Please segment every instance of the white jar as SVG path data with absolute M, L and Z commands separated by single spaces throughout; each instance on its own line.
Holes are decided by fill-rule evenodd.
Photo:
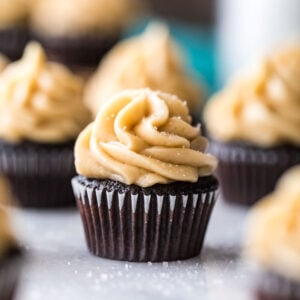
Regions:
M 219 82 L 221 85 L 228 81 L 235 73 L 252 63 L 271 49 L 281 43 L 296 39 L 300 39 L 300 0 L 218 0 L 217 13 L 217 33 L 218 57 L 217 61 Z

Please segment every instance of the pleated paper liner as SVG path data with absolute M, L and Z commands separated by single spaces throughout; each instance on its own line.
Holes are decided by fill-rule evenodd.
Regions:
M 272 271 L 264 271 L 258 276 L 255 289 L 254 291 L 255 295 L 255 299 L 260 300 L 300 300 L 300 281 L 296 281 L 283 276 Z
M 74 206 L 74 198 L 70 182 L 71 178 L 76 174 L 74 164 L 74 160 L 73 149 L 74 143 L 70 142 L 62 144 L 36 144 L 32 142 L 25 142 L 18 144 L 7 143 L 2 140 L 0 143 L 0 172 L 7 180 L 10 186 L 11 190 L 19 205 L 24 207 L 43 208 Z
M 216 173 L 216 175 L 220 182 L 221 192 L 224 200 L 228 202 L 250 206 L 269 193 L 273 191 L 277 181 L 284 172 L 291 167 L 300 163 L 300 148 L 292 146 L 281 146 L 270 148 L 261 148 L 250 145 L 239 143 L 224 143 L 211 140 L 209 147 L 209 152 L 216 156 L 219 160 L 219 164 Z
M 15 295 L 20 276 L 23 263 L 23 255 L 21 250 L 17 248 L 8 251 L 10 252 L 0 259 L 0 300 L 13 300 Z
M 143 188 L 133 185 L 129 186 L 112 180 L 91 180 L 78 176 L 72 180 L 73 189 L 81 215 L 87 243 L 90 252 L 97 256 L 111 259 L 140 262 L 153 261 L 151 262 L 170 261 L 190 258 L 200 254 L 209 219 L 216 200 L 217 181 L 213 176 L 202 178 L 196 183 L 177 182 L 169 185 L 156 185 L 151 188 Z

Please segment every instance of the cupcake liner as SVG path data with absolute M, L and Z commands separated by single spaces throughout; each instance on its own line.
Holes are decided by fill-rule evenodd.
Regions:
M 276 183 L 280 177 L 286 170 L 295 165 L 300 164 L 300 148 L 291 146 L 284 146 L 269 148 L 259 148 L 251 145 L 232 143 L 223 143 L 211 140 L 209 147 L 209 152 L 216 156 L 219 160 L 219 164 L 216 173 L 216 175 L 220 182 L 222 196 L 224 200 L 228 202 L 250 206 L 269 193 L 274 190 Z
M 90 252 L 98 256 L 111 259 L 140 262 L 150 261 L 155 262 L 178 260 L 190 258 L 196 256 L 200 253 L 209 219 L 216 199 L 215 192 L 217 185 L 215 178 L 211 187 L 206 187 L 202 192 L 192 191 L 174 194 L 152 191 L 134 186 L 134 189 L 124 187 L 123 183 L 113 184 L 112 189 L 102 185 L 86 184 L 80 176 L 72 179 L 72 185 L 82 219 L 87 243 Z
M 259 276 L 259 280 L 257 280 L 255 291 L 256 297 L 257 300 L 295 300 L 300 299 L 300 283 L 278 274 L 271 271 L 267 271 L 269 272 L 264 272 Z
M 7 179 L 13 194 L 20 205 L 24 207 L 34 207 L 38 208 L 55 207 L 64 207 L 74 205 L 74 198 L 70 184 L 71 178 L 76 174 L 74 164 L 73 147 L 74 143 L 69 143 L 53 145 L 38 144 L 27 142 L 19 144 L 10 144 L 2 141 L 0 144 L 0 173 Z
M 14 249 L 9 252 L 4 258 L 1 258 L 0 265 L 0 300 L 10 300 L 14 299 L 14 297 L 19 279 L 21 270 L 23 263 L 22 255 L 20 249 Z
M 28 32 L 26 28 L 12 28 L 8 29 L 4 29 L 0 30 L 0 52 L 7 56 L 10 60 L 15 60 L 19 59 L 22 55 L 25 46 L 29 40 L 29 36 Z
M 89 35 L 85 36 L 65 37 L 48 37 L 33 33 L 33 39 L 37 40 L 43 45 L 50 60 L 57 61 L 66 65 L 72 69 L 77 69 L 81 66 L 97 66 L 100 60 L 108 50 L 109 51 L 120 38 L 119 34 L 109 36 L 105 35 Z

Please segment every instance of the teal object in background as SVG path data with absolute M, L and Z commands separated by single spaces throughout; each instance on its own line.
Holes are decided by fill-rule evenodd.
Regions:
M 136 24 L 128 30 L 124 37 L 132 36 L 143 32 L 149 22 L 154 21 L 159 21 L 168 24 L 172 36 L 184 52 L 190 73 L 195 74 L 195 80 L 204 81 L 207 91 L 208 96 L 216 90 L 216 73 L 215 62 L 214 39 L 213 31 L 214 30 L 195 25 L 189 25 L 189 24 L 161 19 L 151 19 L 146 21 L 144 20 Z

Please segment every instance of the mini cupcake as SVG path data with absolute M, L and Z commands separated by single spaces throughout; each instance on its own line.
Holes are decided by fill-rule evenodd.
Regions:
M 0 0 L 0 51 L 10 58 L 11 60 L 15 60 L 21 57 L 24 48 L 28 40 L 27 17 L 28 19 L 28 6 L 24 0 Z
M 178 95 L 182 99 L 186 101 L 191 112 L 199 121 L 200 108 L 202 100 L 204 96 L 203 89 L 188 75 L 181 56 L 176 45 L 172 40 L 167 27 L 159 23 L 155 23 L 149 25 L 145 32 L 141 35 L 121 42 L 112 49 L 103 60 L 94 76 L 88 82 L 85 94 L 85 101 L 95 116 L 98 110 L 104 102 L 117 92 L 124 89 L 141 88 L 148 88 Z
M 21 60 L 7 66 L 0 76 L 0 173 L 7 177 L 16 198 L 22 206 L 39 207 L 71 205 L 74 201 L 71 188 L 69 182 L 75 173 L 73 161 L 73 150 L 74 142 L 78 134 L 90 120 L 89 114 L 83 103 L 82 98 L 83 85 L 81 80 L 71 73 L 63 66 L 48 62 L 42 49 L 37 43 L 31 43 L 27 47 Z
M 292 166 L 300 163 L 300 90 L 299 86 L 300 72 L 300 45 L 293 45 L 280 49 L 265 59 L 253 73 L 234 82 L 209 102 L 205 110 L 205 120 L 211 138 L 210 151 L 219 158 L 220 163 L 217 172 L 217 177 L 219 178 L 224 199 L 230 202 L 250 205 L 274 189 L 275 183 L 285 170 Z
M 0 300 L 12 300 L 16 291 L 17 285 L 20 275 L 22 264 L 22 256 L 21 252 L 12 232 L 7 214 L 1 203 L 0 204 Z
M 33 6 L 31 16 L 31 26 L 33 35 L 45 48 L 50 59 L 63 63 L 75 71 L 84 71 L 96 67 L 102 57 L 119 39 L 123 29 L 133 18 L 138 10 L 139 5 L 139 0 L 74 0 L 70 1 L 52 0 L 40 0 Z
M 247 257 L 251 259 L 258 267 L 259 274 L 257 282 L 256 292 L 258 300 L 283 300 L 300 299 L 300 196 L 300 165 L 285 174 L 279 182 L 274 192 L 265 198 L 258 204 L 251 211 L 246 238 L 245 250 Z
M 200 128 L 191 126 L 191 119 L 186 104 L 176 96 L 147 89 L 136 90 L 126 90 L 114 96 L 101 107 L 95 121 L 80 134 L 75 145 L 75 162 L 77 171 L 80 175 L 72 179 L 73 189 L 82 218 L 88 247 L 91 253 L 104 258 L 131 261 L 167 261 L 190 258 L 200 253 L 207 225 L 214 205 L 217 180 L 211 175 L 217 164 L 216 158 L 204 153 L 207 140 L 200 135 Z

